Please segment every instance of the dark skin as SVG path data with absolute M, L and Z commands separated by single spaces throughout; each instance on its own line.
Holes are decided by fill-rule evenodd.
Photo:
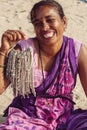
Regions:
M 2 54 L 4 55 L 0 55 L 0 64 L 2 65 L 6 65 L 6 57 L 7 55 L 14 46 L 16 46 L 16 45 L 18 41 L 23 39 L 24 41 L 25 37 L 24 33 L 18 30 L 7 30 L 7 31 L 3 33 L 1 41 L 1 45 L 0 52 L 4 53 Z M 6 77 L 5 78 L 4 72 L 4 68 L 0 68 L 0 94 L 2 94 L 6 89 L 10 83 Z M 16 49 L 21 49 L 18 47 L 16 47 Z
M 84 46 L 82 46 L 79 58 L 78 69 L 80 80 L 86 95 L 87 97 L 87 59 L 86 61 L 87 57 L 87 48 Z
M 44 7 L 45 6 L 41 6 L 36 12 L 37 15 L 36 16 L 36 19 L 34 23 L 33 23 L 35 31 L 37 38 L 40 43 L 40 45 L 42 48 L 43 51 L 44 49 L 45 55 L 47 55 L 52 56 L 56 54 L 60 49 L 62 44 L 63 39 L 62 39 L 63 37 L 62 36 L 65 29 L 67 23 L 66 18 L 65 16 L 62 20 L 54 8 L 46 6 Z M 54 51 L 53 52 L 52 54 L 51 51 L 50 52 L 49 48 Z M 39 13 L 40 12 L 42 13 Z M 51 35 L 53 36 L 50 36 Z
M 65 16 L 62 20 L 54 8 L 47 6 L 42 6 L 36 11 L 37 12 L 35 13 L 39 15 L 36 15 L 36 18 L 33 24 L 34 26 L 35 31 L 37 38 L 39 42 L 37 43 L 40 43 L 41 52 L 43 60 L 43 67 L 45 71 L 50 71 L 55 60 L 56 55 L 57 53 L 60 49 L 62 45 L 63 37 L 62 37 L 67 23 L 66 18 Z M 41 69 L 40 65 L 39 68 Z M 42 13 L 39 13 L 40 12 Z
M 36 35 L 36 38 L 33 39 L 35 47 L 37 51 L 38 55 L 38 68 L 41 69 L 41 65 L 40 60 L 39 51 L 38 47 L 39 49 L 38 42 L 40 45 L 41 53 L 42 57 L 43 67 L 44 70 L 49 72 L 51 69 L 55 60 L 56 55 L 60 49 L 62 45 L 63 38 L 63 34 L 65 29 L 67 25 L 67 20 L 65 16 L 61 19 L 58 13 L 55 8 L 54 8 L 50 6 L 41 6 L 36 12 L 36 18 L 33 24 L 34 26 L 35 31 Z M 26 39 L 24 34 L 20 31 L 16 30 L 7 30 L 2 36 L 1 50 L 6 56 L 8 52 L 9 52 L 11 48 L 15 46 L 19 40 Z M 87 60 L 87 50 L 85 46 L 83 45 L 81 48 L 81 49 L 78 61 L 78 70 L 81 82 L 84 90 L 87 96 Z M 4 70 L 3 68 L 0 68 L 0 93 L 2 93 L 8 87 L 9 83 L 9 82 L 3 74 Z M 0 56 L 0 64 L 5 64 L 6 57 L 1 55 Z M 19 47 L 18 48 L 19 50 Z

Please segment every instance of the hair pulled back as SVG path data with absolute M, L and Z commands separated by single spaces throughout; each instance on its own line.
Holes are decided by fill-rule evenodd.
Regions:
M 53 0 L 41 0 L 41 1 L 36 3 L 31 10 L 30 15 L 30 19 L 32 23 L 33 23 L 36 17 L 36 9 L 37 11 L 39 7 L 42 6 L 47 6 L 45 5 L 50 6 L 56 9 L 61 19 L 65 16 L 62 6 L 57 2 Z

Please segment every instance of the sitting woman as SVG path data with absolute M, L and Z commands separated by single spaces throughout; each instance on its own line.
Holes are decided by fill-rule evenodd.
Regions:
M 0 125 L 0 130 L 78 130 L 87 129 L 87 110 L 74 110 L 73 94 L 72 91 L 75 87 L 77 74 L 79 74 L 83 88 L 87 96 L 87 51 L 84 45 L 77 41 L 72 38 L 65 36 L 63 34 L 67 25 L 67 20 L 63 10 L 60 4 L 53 0 L 42 0 L 34 5 L 30 13 L 32 23 L 35 29 L 36 37 L 26 39 L 24 34 L 18 30 L 8 30 L 2 34 L 2 41 L 0 51 L 0 93 L 3 93 L 10 84 L 12 85 L 15 97 L 13 101 L 4 112 L 7 117 L 6 122 Z

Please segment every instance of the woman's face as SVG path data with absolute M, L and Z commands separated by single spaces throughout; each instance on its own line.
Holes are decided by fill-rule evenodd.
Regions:
M 54 8 L 50 6 L 42 6 L 38 8 L 36 12 L 36 15 L 34 23 L 33 23 L 36 35 L 41 44 L 51 45 L 54 44 L 62 42 L 61 40 L 62 40 L 63 33 L 65 29 L 66 25 L 66 19 L 64 15 L 63 19 L 61 19 L 55 8 Z

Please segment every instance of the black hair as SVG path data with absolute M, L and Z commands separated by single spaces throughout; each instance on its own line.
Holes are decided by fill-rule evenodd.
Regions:
M 52 0 L 42 0 L 38 2 L 33 6 L 32 10 L 31 8 L 30 17 L 32 23 L 33 23 L 35 19 L 36 15 L 36 10 L 41 6 L 46 6 L 47 5 L 55 8 L 57 11 L 61 19 L 65 16 L 62 6 L 56 1 Z

